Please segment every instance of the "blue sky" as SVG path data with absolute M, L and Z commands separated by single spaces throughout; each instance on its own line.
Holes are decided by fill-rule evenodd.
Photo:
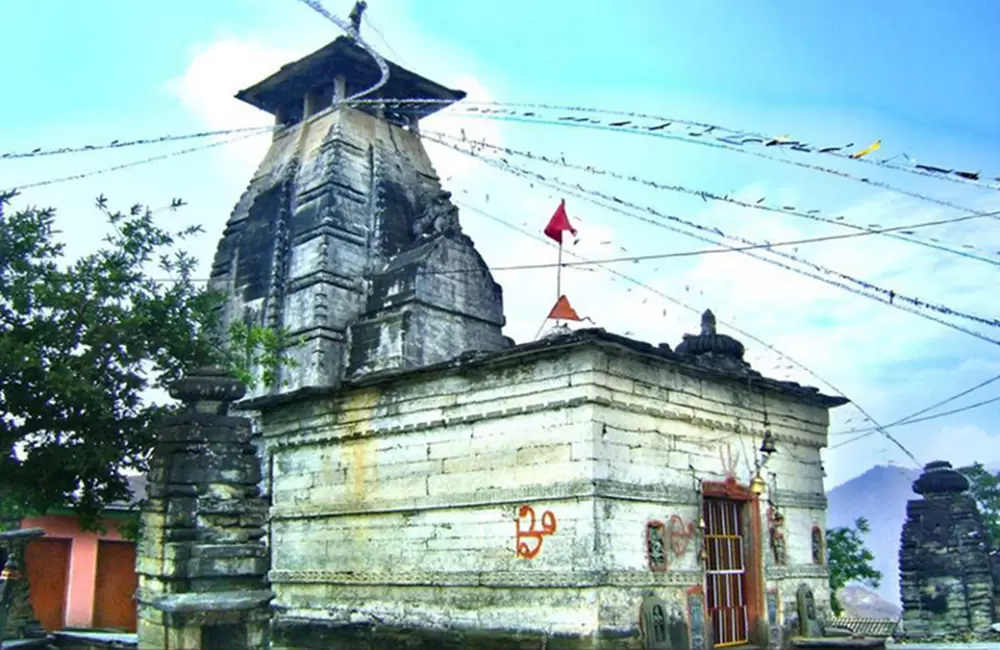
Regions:
M 920 161 L 1000 173 L 1000 64 L 988 31 L 1000 18 L 1000 5 L 990 2 L 687 2 L 503 2 L 369 0 L 371 21 L 362 32 L 385 56 L 481 99 L 635 110 L 832 144 L 883 140 L 885 157 L 904 152 Z M 4 101 L 0 102 L 0 151 L 79 145 L 270 122 L 270 118 L 232 99 L 232 93 L 339 35 L 336 28 L 296 0 L 226 0 L 143 3 L 122 0 L 0 0 Z M 848 394 L 881 422 L 888 422 L 1000 372 L 998 348 L 913 316 L 740 256 L 734 254 L 629 265 L 620 269 L 700 310 L 706 308 L 790 354 Z M 860 224 L 903 224 L 957 216 L 957 212 L 835 177 L 737 154 L 647 137 L 442 115 L 425 124 L 427 131 L 460 132 L 508 146 L 703 190 L 844 214 Z M 158 207 L 181 195 L 190 207 L 166 218 L 207 229 L 193 251 L 208 264 L 226 218 L 267 146 L 264 137 L 110 174 L 25 192 L 20 204 L 55 205 L 71 253 L 95 246 L 104 228 L 91 203 L 102 192 L 123 207 L 139 200 Z M 907 294 L 996 318 L 998 268 L 876 236 L 800 248 L 800 256 Z M 567 271 L 565 287 L 578 310 L 611 330 L 674 345 L 698 324 L 698 316 L 599 272 Z M 525 163 L 536 169 L 749 238 L 773 241 L 841 232 L 831 226 L 713 204 L 628 183 Z M 428 147 L 447 185 L 462 202 L 537 232 L 560 197 L 439 147 Z M 921 460 L 999 461 L 997 404 L 895 431 Z M 592 258 L 704 248 L 694 240 L 570 199 L 570 214 L 580 218 L 580 251 Z M 91 170 L 193 146 L 184 143 L 0 163 L 0 187 Z M 519 341 L 533 337 L 552 300 L 552 272 L 497 272 L 505 290 L 510 333 Z M 552 251 L 465 209 L 462 222 L 492 265 L 554 261 Z M 998 193 L 855 164 L 840 164 L 844 170 L 976 209 L 1000 208 Z M 828 483 L 838 483 L 877 463 L 909 462 L 879 435 L 827 453 Z M 1000 251 L 1000 222 L 976 220 L 926 233 L 949 242 Z M 819 384 L 751 341 L 745 341 L 754 367 L 774 376 Z M 859 425 L 862 416 L 847 406 L 834 414 L 832 431 Z M 996 384 L 951 406 L 1000 395 Z M 346 17 L 352 1 L 327 0 L 329 10 Z M 830 159 L 787 154 L 829 166 Z

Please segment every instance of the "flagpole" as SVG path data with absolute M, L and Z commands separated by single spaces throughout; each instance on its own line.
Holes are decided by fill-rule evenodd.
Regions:
M 562 255 L 563 251 L 562 233 L 560 233 L 560 238 L 558 248 L 557 271 L 557 302 L 562 297 L 561 288 Z M 557 318 L 556 324 L 558 327 L 559 321 Z

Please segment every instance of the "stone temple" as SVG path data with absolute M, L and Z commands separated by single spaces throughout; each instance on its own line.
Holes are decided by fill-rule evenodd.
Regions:
M 236 95 L 239 99 L 274 115 L 277 128 L 270 148 L 229 219 L 214 260 L 210 285 L 231 295 L 222 321 L 240 320 L 285 329 L 296 343 L 289 352 L 295 363 L 275 383 L 257 392 L 270 393 L 339 386 L 346 379 L 379 371 L 407 369 L 443 361 L 464 353 L 501 351 L 511 343 L 500 333 L 504 323 L 502 292 L 469 238 L 462 233 L 456 208 L 441 185 L 418 135 L 418 120 L 464 97 L 464 92 L 449 89 L 390 63 L 390 80 L 372 99 L 425 99 L 439 102 L 407 106 L 404 113 L 370 104 L 352 108 L 333 108 L 333 103 L 375 84 L 380 72 L 369 54 L 344 36 Z M 481 270 L 477 272 L 440 273 L 455 268 Z
M 254 650 L 433 648 L 690 648 L 788 645 L 795 636 L 821 636 L 829 605 L 825 542 L 826 504 L 820 453 L 827 443 L 829 410 L 847 401 L 798 384 L 766 378 L 745 363 L 743 344 L 717 331 L 712 313 L 676 346 L 652 345 L 596 329 L 577 330 L 518 345 L 503 336 L 502 292 L 461 226 L 420 141 L 417 120 L 462 95 L 392 64 L 381 99 L 431 98 L 442 102 L 402 111 L 333 102 L 376 82 L 379 71 L 366 53 L 343 37 L 237 95 L 276 116 L 274 142 L 226 226 L 213 269 L 214 284 L 230 293 L 224 317 L 284 327 L 293 333 L 295 365 L 284 370 L 281 383 L 257 391 L 235 406 L 259 414 L 259 471 L 228 456 L 252 457 L 247 426 L 218 406 L 243 394 L 214 375 L 192 380 L 177 391 L 193 408 L 163 438 L 149 489 L 158 496 L 143 515 L 148 536 L 140 553 L 140 648 L 192 650 L 231 638 Z M 189 460 L 201 448 L 213 458 Z

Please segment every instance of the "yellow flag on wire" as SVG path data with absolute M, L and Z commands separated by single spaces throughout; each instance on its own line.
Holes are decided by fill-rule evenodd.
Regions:
M 868 147 L 860 151 L 854 153 L 850 156 L 856 159 L 864 156 L 877 150 L 881 147 L 881 140 L 879 139 L 872 144 Z

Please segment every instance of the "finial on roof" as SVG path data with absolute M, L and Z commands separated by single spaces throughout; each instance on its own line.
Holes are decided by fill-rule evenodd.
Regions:
M 717 333 L 716 318 L 712 310 L 708 309 L 703 312 L 701 319 L 701 332 L 697 335 L 685 334 L 681 343 L 675 349 L 676 353 L 695 356 L 710 353 L 716 356 L 727 357 L 742 362 L 744 347 L 739 341 L 728 335 Z
M 363 14 L 367 7 L 367 3 L 366 0 L 358 0 L 355 4 L 349 15 L 350 24 L 357 35 L 360 31 Z
M 701 335 L 716 335 L 716 319 L 713 313 L 710 309 L 708 309 L 702 314 L 701 323 Z

